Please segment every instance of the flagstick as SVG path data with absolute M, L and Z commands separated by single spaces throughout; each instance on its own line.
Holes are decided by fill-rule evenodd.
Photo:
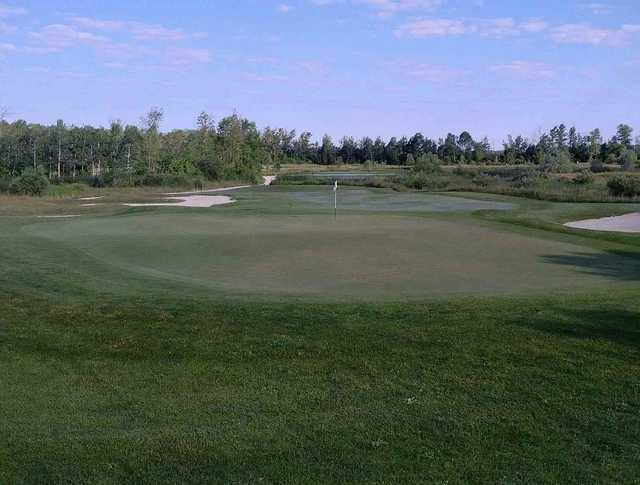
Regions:
M 336 180 L 334 187 L 334 219 L 337 219 L 337 182 Z

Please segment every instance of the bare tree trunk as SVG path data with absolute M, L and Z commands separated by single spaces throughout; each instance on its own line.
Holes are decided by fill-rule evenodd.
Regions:
M 127 158 L 127 173 L 129 181 L 130 184 L 131 182 L 131 167 L 130 163 L 131 153 L 131 146 L 129 143 L 128 147 Z
M 58 178 L 61 178 L 61 141 L 59 138 L 58 149 L 58 157 L 57 170 L 57 174 Z

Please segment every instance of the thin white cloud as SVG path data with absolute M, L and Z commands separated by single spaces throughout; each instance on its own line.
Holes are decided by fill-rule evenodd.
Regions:
M 454 74 L 451 70 L 445 67 L 428 64 L 420 63 L 407 68 L 404 72 L 421 81 L 433 83 L 442 83 L 450 81 Z
M 186 34 L 180 29 L 173 29 L 167 28 L 159 24 L 147 24 L 140 22 L 129 22 L 128 27 L 133 36 L 141 40 L 157 40 L 178 41 L 186 38 Z
M 629 26 L 623 27 L 618 30 L 598 28 L 592 26 L 588 24 L 565 24 L 554 28 L 551 34 L 551 38 L 558 43 L 566 43 L 583 44 L 616 46 L 623 45 L 629 42 L 631 34 L 635 32 L 633 28 L 629 30 Z
M 4 35 L 12 33 L 16 31 L 15 27 L 0 21 L 0 35 Z
M 518 79 L 527 80 L 549 80 L 555 78 L 556 74 L 555 70 L 546 64 L 536 62 L 518 61 L 514 61 L 509 63 L 490 66 L 489 70 L 495 73 L 502 74 Z
M 152 41 L 180 41 L 185 39 L 189 36 L 181 29 L 169 28 L 159 24 L 151 24 L 135 21 L 104 20 L 86 17 L 74 17 L 70 20 L 76 25 L 85 29 L 91 30 L 108 31 L 125 31 L 134 37 L 139 40 Z M 198 33 L 199 38 L 203 33 Z
M 532 19 L 519 24 L 522 31 L 530 33 L 536 33 L 543 32 L 548 29 L 549 26 L 547 22 L 539 19 Z
M 396 60 L 382 64 L 385 68 L 390 69 L 402 77 L 410 77 L 420 82 L 435 83 L 442 83 L 449 82 L 464 75 L 464 73 L 457 71 L 445 66 L 426 63 L 415 62 L 407 60 Z
M 27 9 L 21 7 L 17 7 L 11 6 L 0 2 L 0 18 L 7 18 L 12 16 L 16 16 L 25 15 L 28 13 Z
M 429 11 L 435 9 L 443 4 L 443 0 L 353 0 L 354 3 L 368 6 L 380 12 L 390 14 L 400 12 L 423 10 L 424 11 Z
M 377 12 L 378 16 L 383 17 L 388 17 L 394 14 L 402 12 L 429 12 L 434 10 L 444 4 L 446 0 L 310 0 L 311 3 L 317 6 L 324 6 L 347 3 L 370 8 Z
M 14 33 L 17 31 L 17 27 L 1 20 L 17 16 L 25 15 L 29 12 L 24 8 L 11 6 L 0 2 L 0 35 L 6 35 Z
M 518 21 L 509 17 L 501 18 L 464 20 L 458 19 L 448 19 L 428 18 L 416 20 L 402 24 L 396 29 L 395 34 L 399 37 L 422 38 L 470 35 L 498 38 L 528 34 L 534 34 L 547 33 L 554 42 L 565 43 L 617 46 L 629 44 L 636 34 L 640 34 L 640 24 L 626 24 L 617 29 L 599 28 L 586 23 L 580 24 L 565 24 L 553 27 L 543 20 L 539 19 L 531 19 L 523 21 Z
M 326 66 L 320 62 L 312 61 L 305 61 L 297 63 L 299 67 L 305 71 L 310 74 L 322 74 L 326 72 Z
M 590 10 L 593 15 L 603 15 L 612 13 L 612 9 L 611 5 L 597 2 L 587 4 L 583 7 Z
M 207 49 L 185 48 L 173 48 L 168 51 L 168 59 L 170 64 L 176 66 L 191 66 L 197 64 L 205 64 L 211 62 L 211 54 Z
M 14 45 L 10 43 L 1 43 L 0 41 L 0 60 L 5 58 L 5 54 L 17 51 L 17 47 Z
M 265 74 L 251 73 L 247 72 L 241 74 L 241 78 L 246 81 L 253 82 L 284 82 L 290 80 L 287 76 L 271 74 Z
M 533 19 L 521 22 L 509 17 L 502 18 L 479 19 L 471 20 L 441 19 L 430 18 L 417 20 L 403 24 L 396 29 L 396 36 L 401 37 L 409 37 L 420 38 L 465 35 L 473 34 L 490 37 L 501 37 L 519 35 L 524 32 L 540 32 L 547 29 L 547 24 L 541 20 Z
M 30 33 L 30 37 L 41 44 L 35 47 L 49 51 L 58 51 L 71 46 L 79 44 L 86 44 L 94 46 L 106 46 L 111 43 L 107 38 L 89 32 L 78 30 L 70 26 L 62 24 L 51 24 L 38 31 Z
M 284 3 L 280 3 L 276 8 L 278 12 L 283 13 L 288 13 L 293 9 L 291 8 L 294 8 L 289 5 Z
M 119 62 L 108 62 L 103 64 L 103 66 L 109 69 L 114 70 L 119 70 L 127 68 L 129 66 L 125 63 Z
M 418 38 L 443 36 L 460 35 L 467 34 L 472 32 L 472 27 L 460 20 L 440 19 L 423 19 L 404 24 L 396 30 L 396 35 L 400 37 L 413 37 Z
M 85 17 L 73 17 L 72 20 L 75 24 L 84 28 L 97 30 L 114 31 L 123 29 L 127 23 L 121 21 L 109 20 L 104 20 L 96 19 Z

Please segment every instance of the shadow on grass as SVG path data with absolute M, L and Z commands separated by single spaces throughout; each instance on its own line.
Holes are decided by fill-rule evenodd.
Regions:
M 640 254 L 634 252 L 616 251 L 609 251 L 602 253 L 576 253 L 565 255 L 547 255 L 542 257 L 544 262 L 577 268 L 582 273 L 626 281 L 640 281 Z
M 521 318 L 512 322 L 513 324 L 539 331 L 547 332 L 551 334 L 579 339 L 587 339 L 604 340 L 640 349 L 640 312 L 611 308 L 603 309 L 586 309 L 582 310 L 576 309 L 568 310 L 556 309 L 551 316 L 547 310 L 544 315 Z

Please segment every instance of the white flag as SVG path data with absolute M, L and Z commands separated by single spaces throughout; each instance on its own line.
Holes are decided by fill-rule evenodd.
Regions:
M 338 187 L 338 182 L 336 179 L 333 189 L 335 191 L 337 191 Z

